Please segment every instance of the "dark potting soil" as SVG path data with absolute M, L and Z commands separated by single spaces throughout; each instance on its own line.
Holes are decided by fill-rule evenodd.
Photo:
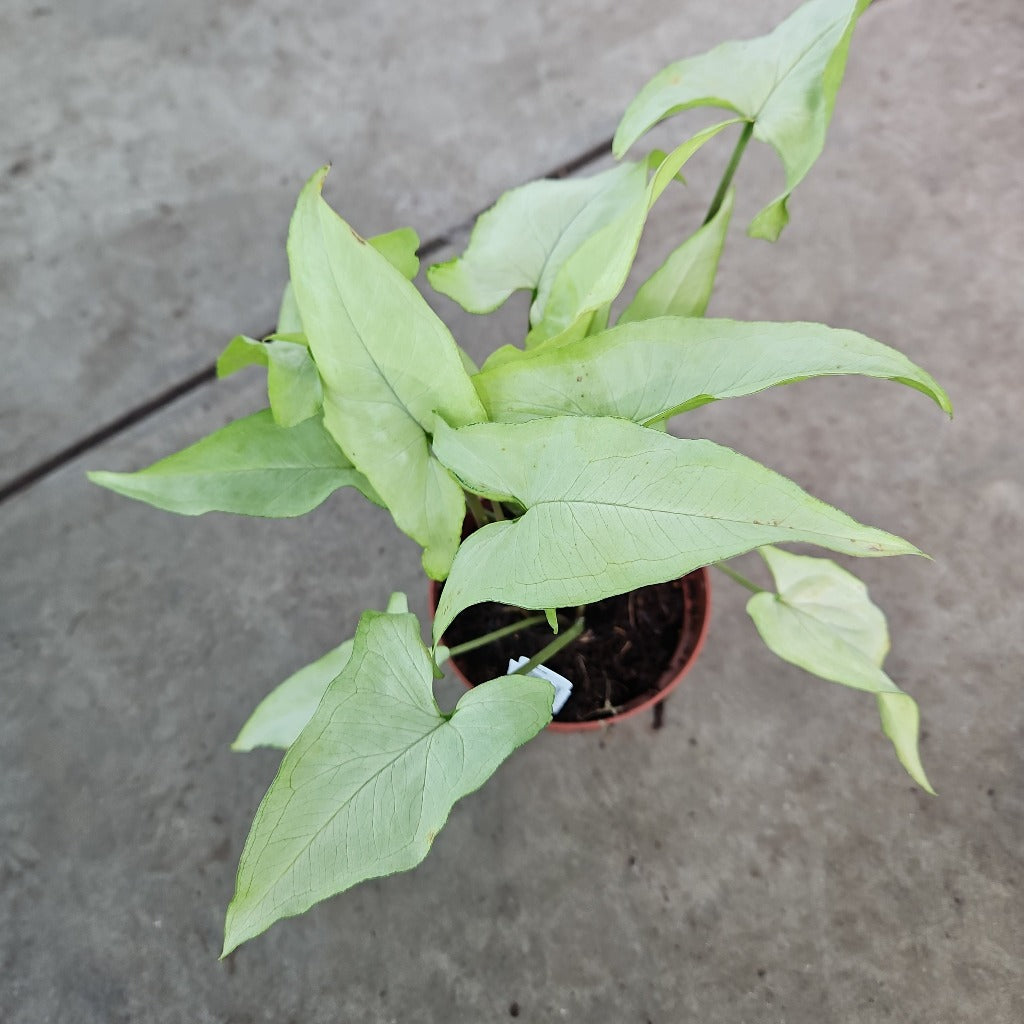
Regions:
M 658 691 L 670 678 L 662 678 L 669 669 L 677 670 L 691 655 L 698 642 L 705 609 L 705 576 L 697 572 L 681 580 L 650 586 L 590 604 L 584 612 L 586 626 L 581 635 L 545 663 L 573 683 L 572 695 L 554 720 L 558 722 L 580 722 L 608 718 Z M 550 643 L 554 636 L 546 622 L 541 621 L 456 658 L 459 670 L 474 684 L 507 674 L 509 660 L 535 655 Z M 487 602 L 462 611 L 446 632 L 444 641 L 450 648 L 538 613 L 504 605 Z M 560 629 L 567 629 L 576 619 L 576 609 L 559 610 Z

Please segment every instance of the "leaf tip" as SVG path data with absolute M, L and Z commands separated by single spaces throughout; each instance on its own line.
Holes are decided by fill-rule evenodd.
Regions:
M 860 548 L 860 552 L 854 551 L 848 552 L 855 554 L 862 552 L 869 556 L 893 556 L 910 555 L 922 557 L 931 560 L 930 556 L 909 541 L 894 534 L 885 534 L 880 538 L 866 541 Z
M 931 388 L 926 392 L 946 415 L 951 421 L 953 418 L 953 409 L 952 402 L 948 394 L 944 388 L 932 379 L 931 382 Z
M 224 935 L 221 954 L 218 959 L 222 961 L 232 954 L 245 939 L 238 936 L 232 926 L 232 906 L 229 904 L 224 927 Z
M 255 927 L 246 913 L 246 909 L 238 904 L 245 894 L 239 894 L 237 890 L 228 906 L 225 916 L 223 945 L 219 960 L 223 960 L 232 954 L 244 943 L 266 931 L 272 924 L 281 918 L 276 917 L 269 921 L 257 922 Z
M 133 474 L 99 470 L 86 471 L 86 478 L 93 484 L 118 493 L 122 493 L 122 488 L 120 485 L 120 480 Z
M 429 579 L 442 583 L 448 576 L 454 554 L 442 545 L 432 543 L 424 547 L 421 558 L 422 567 Z
M 782 231 L 788 224 L 790 219 L 787 207 L 787 197 L 784 196 L 765 207 L 754 217 L 748 228 L 748 235 L 752 238 L 756 238 L 776 243 Z
M 912 756 L 907 756 L 897 748 L 897 756 L 913 782 L 930 796 L 937 797 L 937 793 L 930 783 L 915 749 Z
M 450 653 L 449 648 L 445 645 L 434 642 L 429 651 L 433 664 L 435 678 L 441 678 L 443 675 L 443 665 L 450 659 Z
M 332 164 L 328 162 L 319 167 L 307 181 L 304 191 L 313 191 L 319 195 L 322 191 L 326 177 L 331 170 Z

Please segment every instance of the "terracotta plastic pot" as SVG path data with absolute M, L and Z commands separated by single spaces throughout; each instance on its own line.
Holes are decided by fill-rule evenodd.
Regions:
M 552 721 L 547 728 L 555 732 L 575 732 L 600 730 L 612 724 L 653 709 L 667 698 L 680 683 L 697 658 L 704 644 L 710 620 L 711 603 L 709 574 L 706 568 L 701 568 L 680 579 L 681 599 L 684 605 L 682 627 L 673 655 L 660 677 L 654 681 L 651 691 L 628 702 L 616 714 L 593 720 L 572 722 Z M 442 584 L 430 580 L 429 601 L 431 616 L 435 614 Z M 469 688 L 481 680 L 471 680 L 462 671 L 456 658 L 451 663 L 456 676 Z

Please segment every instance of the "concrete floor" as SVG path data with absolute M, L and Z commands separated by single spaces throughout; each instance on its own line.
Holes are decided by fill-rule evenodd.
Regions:
M 428 859 L 414 872 L 364 884 L 217 961 L 223 916 L 249 820 L 277 764 L 273 754 L 233 755 L 226 747 L 251 708 L 283 676 L 351 633 L 360 611 L 403 588 L 425 609 L 417 552 L 382 513 L 342 493 L 300 522 L 174 518 L 90 487 L 84 469 L 139 467 L 261 404 L 256 374 L 195 387 L 18 490 L 0 505 L 0 674 L 0 1022 L 129 1022 L 485 1022 L 517 1018 L 534 1022 L 1019 1024 L 1024 1018 L 1024 703 L 1021 698 L 1024 493 L 1020 390 L 1024 375 L 1023 9 L 1018 0 L 879 0 L 859 28 L 826 153 L 791 202 L 792 223 L 775 249 L 743 238 L 737 216 L 711 313 L 751 318 L 818 319 L 898 345 L 949 387 L 957 413 L 951 424 L 912 391 L 868 380 L 811 382 L 690 413 L 677 426 L 745 451 L 858 517 L 908 536 L 935 559 L 858 563 L 895 635 L 888 670 L 922 704 L 925 763 L 940 796 L 928 799 L 901 774 L 866 697 L 806 677 L 767 654 L 743 613 L 744 593 L 716 579 L 714 627 L 704 654 L 655 735 L 641 720 L 593 737 L 540 736 L 455 811 Z M 411 222 L 425 239 L 459 239 L 459 225 L 508 187 L 571 161 L 606 139 L 633 90 L 669 58 L 770 27 L 793 3 L 487 3 L 352 5 L 87 0 L 72 9 L 15 0 L 0 12 L 0 94 L 6 129 L 0 145 L 0 291 L 7 359 L 0 381 L 0 489 L 205 369 L 232 332 L 267 328 L 284 278 L 283 235 L 297 188 L 317 164 L 333 157 L 330 199 L 367 234 Z M 714 150 L 659 212 L 642 258 L 647 268 L 700 213 L 722 157 Z M 522 302 L 486 326 L 432 299 L 468 348 L 483 352 L 518 331 Z M 779 181 L 768 154 L 755 150 L 740 172 L 740 214 L 754 212 Z

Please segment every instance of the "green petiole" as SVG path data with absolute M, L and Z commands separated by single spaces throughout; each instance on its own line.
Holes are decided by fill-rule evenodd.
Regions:
M 527 674 L 540 665 L 544 663 L 573 641 L 582 633 L 585 626 L 585 619 L 581 615 L 571 627 L 561 634 L 523 665 L 514 670 L 513 674 Z
M 448 657 L 455 657 L 486 645 L 505 636 L 510 635 L 522 629 L 545 621 L 545 614 L 531 616 L 450 648 Z
M 733 569 L 723 562 L 715 562 L 714 567 L 718 569 L 739 584 L 755 594 L 764 592 L 764 588 L 757 585 Z

